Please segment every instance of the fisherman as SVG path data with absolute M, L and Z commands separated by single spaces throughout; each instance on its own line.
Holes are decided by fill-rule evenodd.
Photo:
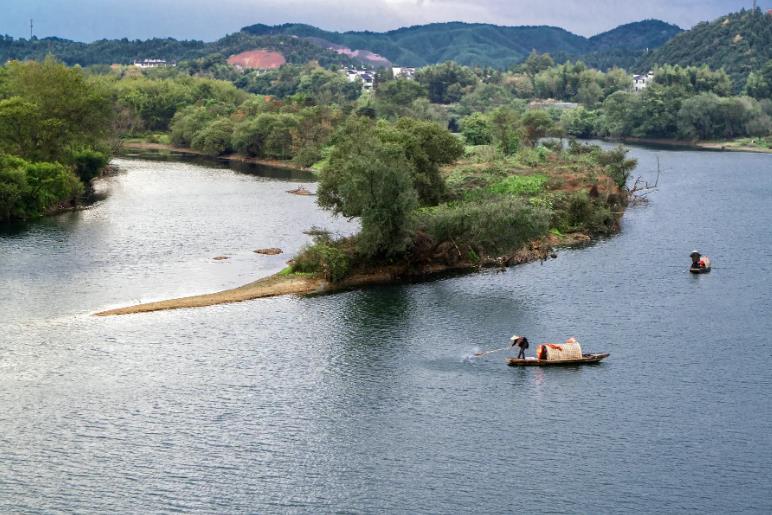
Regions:
M 706 261 L 702 257 L 698 250 L 693 250 L 690 256 L 692 260 L 691 268 L 706 268 Z
M 520 349 L 518 354 L 517 359 L 525 359 L 525 350 L 529 347 L 529 343 L 526 337 L 515 335 L 510 338 L 511 343 L 512 342 L 511 346 L 513 347 L 517 346 Z

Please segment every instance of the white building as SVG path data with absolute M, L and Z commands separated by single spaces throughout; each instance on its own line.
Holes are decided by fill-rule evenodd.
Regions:
M 362 81 L 364 90 L 371 90 L 374 86 L 375 74 L 371 70 L 348 67 L 343 70 L 349 82 L 353 82 L 359 79 Z
M 415 75 L 415 68 L 403 67 L 392 67 L 392 71 L 394 78 L 414 79 Z
M 166 60 L 160 59 L 146 59 L 142 60 L 134 60 L 134 66 L 145 69 L 148 68 L 163 68 L 172 66 L 172 68 L 176 64 L 169 64 Z
M 639 92 L 644 90 L 654 79 L 654 73 L 650 71 L 647 75 L 633 75 L 633 88 L 635 92 Z

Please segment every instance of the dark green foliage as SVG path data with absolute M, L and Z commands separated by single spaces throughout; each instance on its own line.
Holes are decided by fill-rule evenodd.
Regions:
M 673 88 L 677 88 L 688 94 L 711 93 L 721 96 L 729 96 L 732 92 L 732 81 L 724 70 L 713 71 L 707 65 L 686 67 L 665 65 L 656 69 L 654 79 L 655 83 Z
M 349 274 L 351 267 L 351 263 L 348 254 L 327 237 L 323 237 L 318 239 L 313 245 L 305 247 L 293 261 L 292 267 L 292 271 L 298 273 L 306 273 L 319 274 L 326 280 L 334 283 L 338 282 L 344 278 Z
M 50 58 L 43 62 L 11 63 L 0 70 L 0 152 L 12 154 L 34 161 L 66 161 L 69 156 L 71 147 L 87 147 L 103 146 L 108 138 L 112 115 L 112 108 L 109 91 L 102 82 L 89 78 L 80 69 L 69 69 Z
M 298 127 L 298 119 L 294 115 L 282 113 L 263 113 L 254 118 L 247 119 L 236 126 L 233 135 L 233 148 L 238 152 L 251 156 L 285 159 L 292 157 L 292 131 Z
M 643 72 L 662 64 L 702 66 L 706 65 L 715 70 L 723 68 L 733 80 L 735 93 L 741 91 L 750 73 L 761 69 L 772 57 L 772 16 L 759 10 L 753 11 L 742 11 L 724 16 L 709 23 L 700 23 L 692 29 L 677 36 L 645 58 L 638 68 Z
M 459 65 L 453 62 L 446 62 L 441 64 L 424 67 L 416 71 L 416 80 L 428 90 L 428 97 L 431 102 L 442 104 L 447 104 L 459 101 L 466 92 L 471 91 L 472 87 L 477 83 L 477 79 L 470 69 Z
M 479 203 L 464 203 L 456 205 L 444 205 L 420 212 L 418 224 L 420 229 L 430 235 L 435 242 L 453 241 L 458 246 L 468 246 L 480 254 L 493 254 L 509 252 L 546 233 L 549 227 L 549 212 L 544 209 L 530 206 L 525 200 L 507 197 Z
M 461 132 L 467 144 L 472 145 L 487 145 L 491 143 L 493 139 L 492 132 L 492 127 L 490 122 L 486 116 L 481 113 L 475 113 L 466 117 L 461 120 Z
M 218 156 L 232 151 L 232 143 L 234 128 L 233 122 L 227 118 L 220 118 L 211 122 L 202 129 L 195 133 L 190 144 L 193 149 L 199 150 L 211 156 Z
M 427 96 L 427 92 L 424 86 L 413 80 L 400 79 L 388 81 L 378 87 L 376 91 L 376 98 L 383 102 L 400 106 L 409 106 L 414 101 L 419 98 Z
M 84 184 L 89 184 L 94 178 L 98 177 L 109 163 L 109 156 L 105 153 L 89 149 L 84 149 L 73 152 L 71 159 L 75 169 L 75 173 Z
M 11 219 L 24 220 L 41 216 L 60 205 L 74 201 L 83 191 L 83 185 L 71 171 L 61 164 L 41 162 L 34 163 L 15 157 L 0 154 L 0 221 Z
M 551 225 L 563 232 L 571 232 L 579 230 L 587 230 L 596 234 L 610 234 L 614 231 L 617 221 L 609 206 L 600 200 L 591 198 L 586 191 L 578 191 L 569 193 L 561 193 L 552 196 L 553 214 Z
M 376 134 L 371 120 L 359 117 L 350 118 L 336 138 L 336 144 L 328 162 L 321 174 L 318 192 L 318 201 L 321 206 L 347 217 L 360 217 L 362 228 L 357 240 L 358 251 L 364 256 L 373 257 L 379 256 L 386 257 L 398 255 L 406 249 L 411 239 L 410 214 L 418 203 L 418 196 L 413 185 L 412 167 L 405 155 L 404 149 L 396 143 L 382 141 Z
M 705 93 L 685 100 L 678 114 L 678 121 L 679 133 L 681 137 L 693 139 L 730 139 L 742 136 L 763 136 L 772 133 L 772 120 L 768 114 L 764 113 L 758 101 L 748 97 L 739 97 L 723 98 L 711 93 Z
M 746 94 L 757 99 L 772 99 L 772 58 L 766 62 L 766 64 L 760 70 L 751 72 L 746 83 Z

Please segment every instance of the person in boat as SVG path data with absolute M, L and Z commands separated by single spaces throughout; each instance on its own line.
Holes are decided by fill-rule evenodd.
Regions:
M 702 268 L 706 268 L 707 264 L 707 258 L 703 257 L 698 250 L 693 250 L 690 256 L 692 260 L 691 268 L 695 269 Z
M 519 351 L 517 359 L 525 359 L 525 350 L 529 347 L 529 343 L 526 337 L 515 335 L 509 340 L 512 342 L 511 345 L 513 347 L 519 347 Z

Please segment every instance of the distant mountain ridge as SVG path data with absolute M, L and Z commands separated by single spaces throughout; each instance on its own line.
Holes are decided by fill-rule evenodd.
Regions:
M 58 38 L 49 38 L 26 40 L 0 36 L 0 63 L 12 59 L 43 59 L 49 52 L 69 65 L 126 64 L 136 59 L 159 58 L 174 61 L 193 59 L 215 54 L 226 57 L 246 51 L 263 50 L 281 52 L 289 63 L 297 64 L 315 60 L 324 65 L 356 63 L 364 63 L 376 66 L 421 66 L 452 60 L 465 65 L 507 68 L 524 60 L 531 51 L 548 52 L 559 61 L 583 59 L 589 64 L 604 69 L 614 66 L 630 67 L 641 59 L 645 51 L 658 47 L 681 31 L 680 27 L 657 20 L 646 20 L 624 25 L 589 38 L 574 34 L 562 28 L 546 26 L 523 26 L 511 27 L 477 23 L 453 22 L 411 26 L 381 33 L 365 31 L 355 32 L 335 32 L 304 24 L 264 25 L 251 25 L 211 43 L 158 38 L 144 41 L 121 40 L 102 40 L 87 44 Z
M 412 26 L 381 33 L 365 31 L 359 32 L 334 32 L 303 24 L 286 24 L 275 26 L 258 24 L 242 28 L 242 32 L 262 36 L 288 35 L 346 47 L 352 50 L 367 50 L 384 57 L 395 64 L 403 66 L 421 66 L 451 60 L 460 64 L 504 68 L 520 62 L 534 49 L 565 58 L 576 58 L 584 55 L 608 50 L 639 54 L 647 49 L 658 47 L 683 30 L 676 26 L 659 20 L 646 20 L 624 25 L 590 38 L 579 36 L 561 28 L 548 26 L 520 26 L 512 27 L 475 23 L 453 22 Z

